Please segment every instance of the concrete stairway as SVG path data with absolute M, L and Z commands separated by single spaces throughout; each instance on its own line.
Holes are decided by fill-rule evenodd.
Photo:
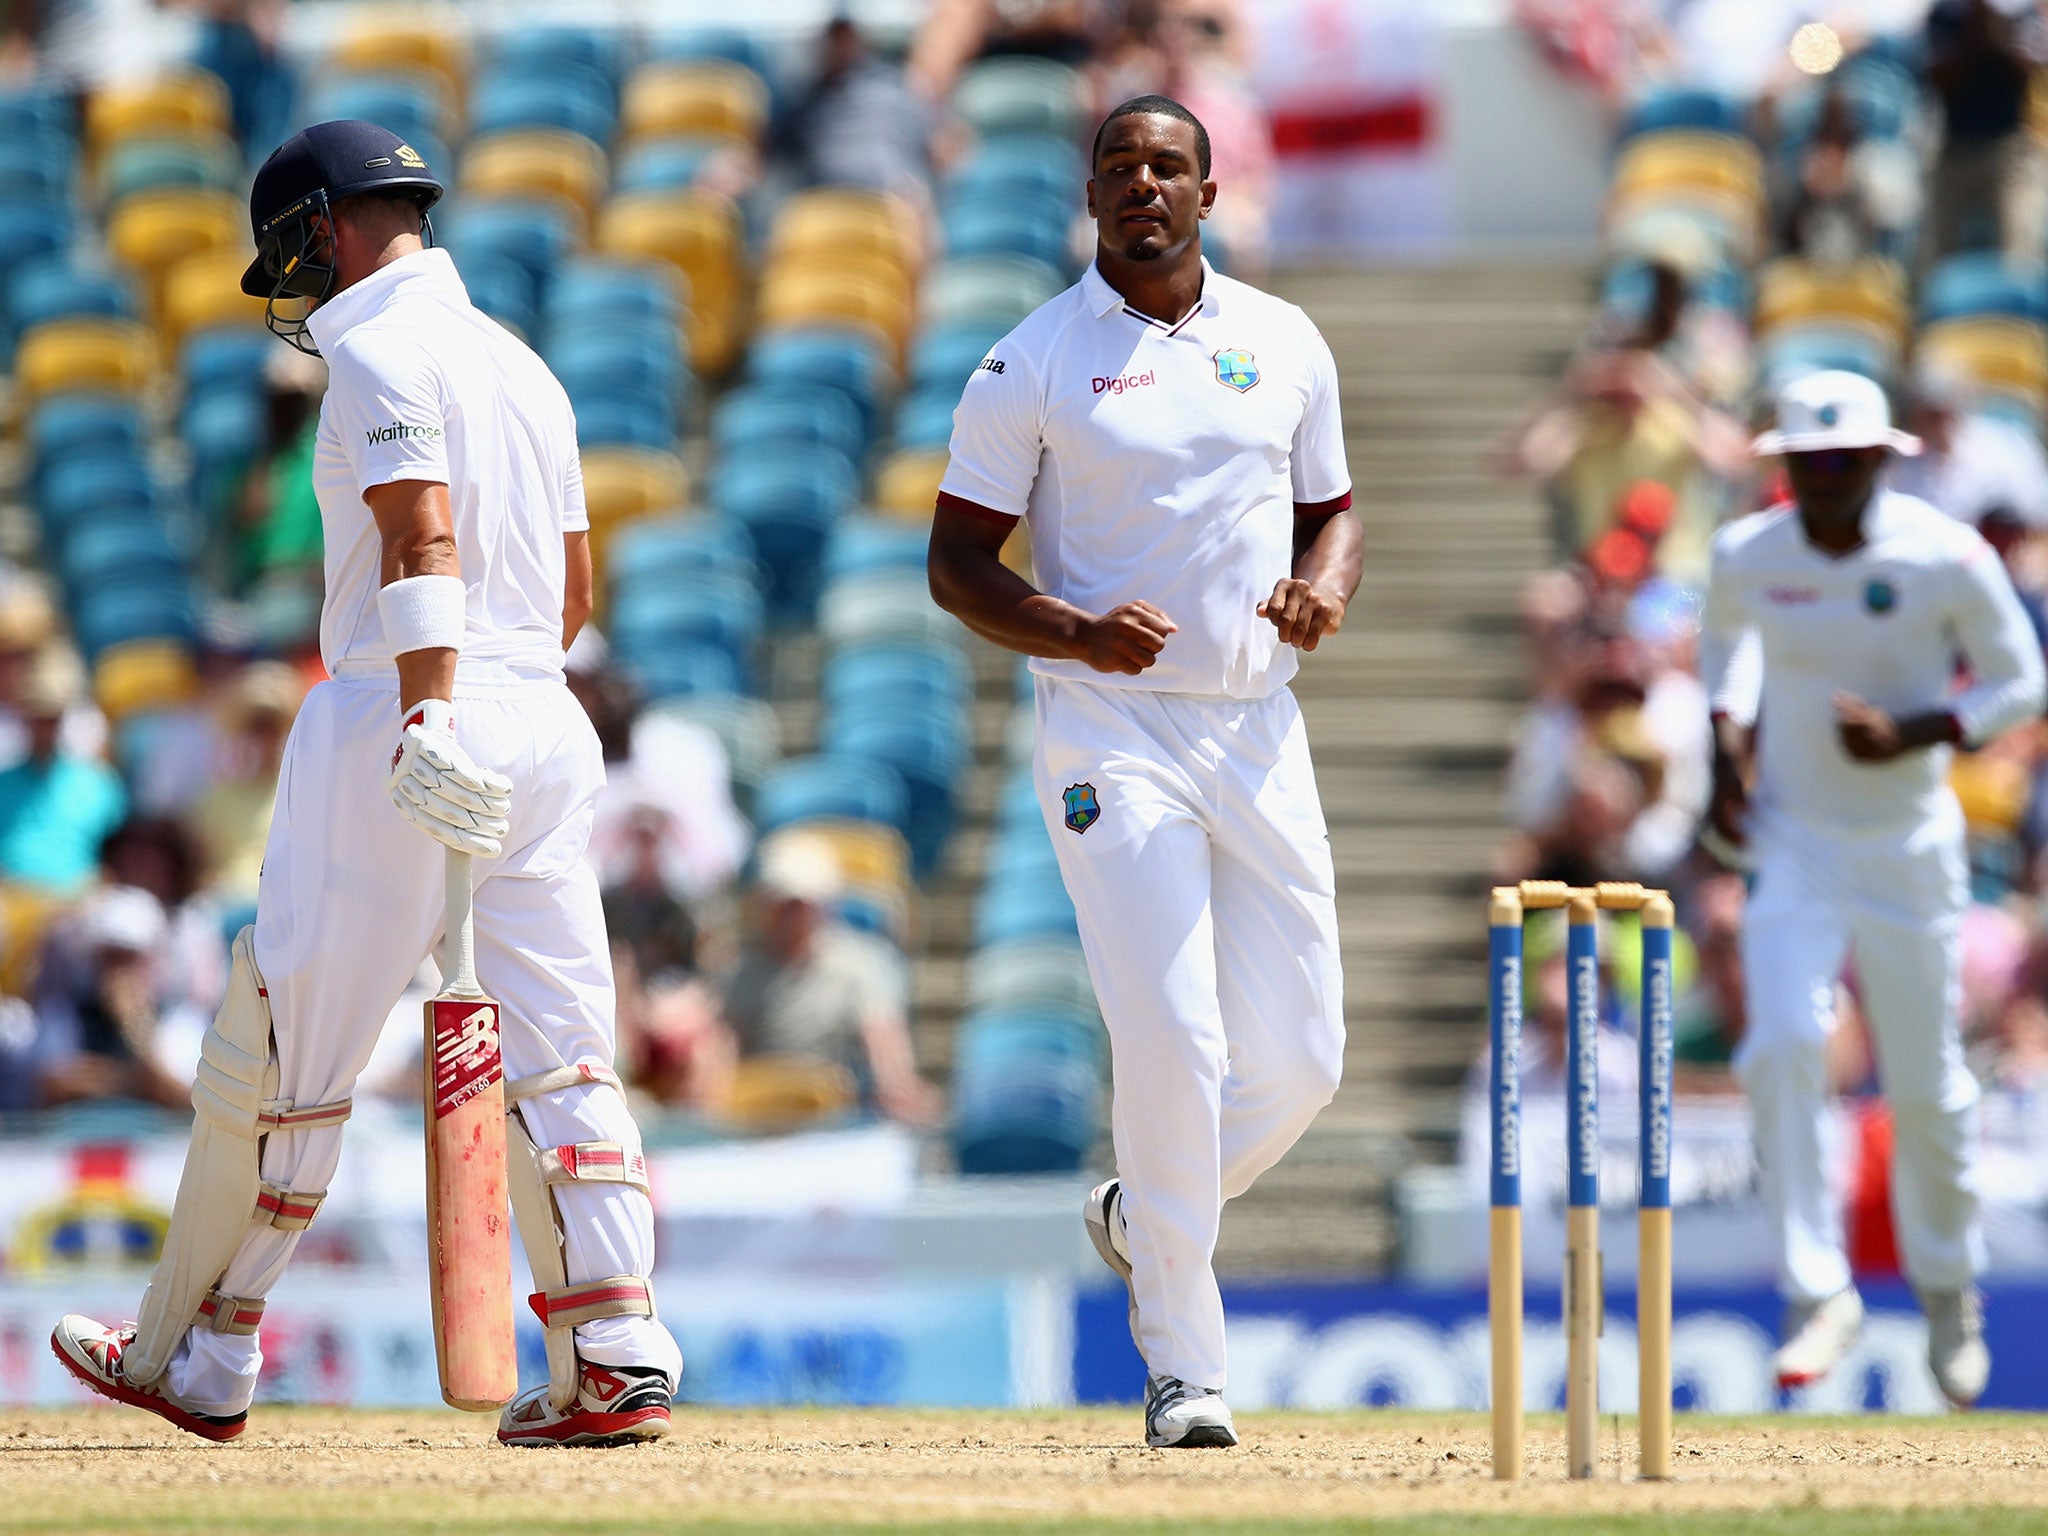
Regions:
M 1499 773 L 1523 685 L 1512 617 L 1516 586 L 1546 558 L 1542 521 L 1528 486 L 1501 482 L 1481 465 L 1484 452 L 1555 376 L 1584 321 L 1589 284 L 1577 269 L 1507 267 L 1424 271 L 1291 273 L 1276 286 L 1315 317 L 1334 349 L 1342 381 L 1348 448 L 1368 544 L 1367 573 L 1342 635 L 1307 658 L 1296 688 L 1307 714 L 1338 867 L 1350 1036 L 1345 1087 L 1302 1144 L 1227 1213 L 1218 1264 L 1240 1273 L 1382 1269 L 1392 1256 L 1389 1181 L 1407 1163 L 1451 1156 L 1462 1076 L 1480 1046 L 1484 983 L 1480 896 L 1499 823 Z M 963 788 L 962 825 L 945 872 L 925 889 L 914 1002 L 919 1054 L 926 1071 L 944 1083 L 965 990 L 964 956 L 1013 700 L 1014 660 L 978 642 L 977 764 Z

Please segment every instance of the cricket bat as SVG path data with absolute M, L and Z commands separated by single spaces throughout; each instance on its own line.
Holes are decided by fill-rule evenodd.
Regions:
M 430 1283 L 439 1378 L 443 1399 L 453 1407 L 475 1411 L 493 1410 L 515 1395 L 517 1379 L 511 1276 L 504 1090 L 498 1004 L 483 992 L 476 977 L 471 856 L 450 850 L 446 858 L 446 934 L 443 990 L 424 1004 L 425 1045 L 426 1155 Z

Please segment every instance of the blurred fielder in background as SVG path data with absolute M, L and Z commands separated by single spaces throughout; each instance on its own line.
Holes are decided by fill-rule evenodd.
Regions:
M 1216 197 L 1207 132 L 1179 103 L 1149 95 L 1118 106 L 1098 130 L 1087 203 L 1099 229 L 1096 261 L 1080 282 L 1035 312 L 986 355 L 960 402 L 930 545 L 931 587 L 939 603 L 988 640 L 1031 656 L 1037 677 L 1036 780 L 1111 1041 L 1117 1174 L 1090 1196 L 1085 1215 L 1094 1246 L 1130 1287 L 1133 1333 L 1148 1370 L 1146 1433 L 1151 1446 L 1231 1446 L 1222 1306 L 1211 1262 L 1222 1208 L 1283 1155 L 1337 1089 L 1344 1044 L 1333 864 L 1300 713 L 1288 686 L 1300 650 L 1337 631 L 1360 575 L 1362 538 L 1351 505 L 1334 363 L 1323 338 L 1300 309 L 1213 272 L 1201 254 L 1200 228 Z M 1020 517 L 1029 521 L 1041 590 L 1003 566 L 999 552 Z
M 424 213 L 443 190 L 421 157 L 387 130 L 348 120 L 319 124 L 287 140 L 257 173 L 250 202 L 258 254 L 242 286 L 269 301 L 272 329 L 329 364 L 314 470 L 327 554 L 321 652 L 329 677 L 308 695 L 286 749 L 253 925 L 237 938 L 227 996 L 205 1039 L 193 1100 L 197 1116 L 168 1238 L 135 1324 L 114 1329 L 72 1314 L 54 1332 L 58 1358 L 91 1389 L 215 1441 L 241 1433 L 262 1363 L 258 1332 L 266 1297 L 316 1213 L 337 1165 L 350 1094 L 385 1021 L 443 924 L 443 846 L 480 857 L 474 905 L 480 978 L 501 1004 L 513 1191 L 555 1221 L 521 1225 L 546 1330 L 551 1380 L 512 1399 L 498 1433 L 512 1444 L 603 1444 L 665 1433 L 681 1360 L 649 1292 L 654 1227 L 637 1132 L 614 1074 L 614 984 L 596 880 L 583 858 L 603 763 L 592 726 L 563 683 L 564 650 L 591 609 L 592 573 L 574 420 L 563 390 L 532 351 L 472 306 L 450 258 L 423 244 Z M 303 323 L 278 313 L 292 297 L 311 302 Z
M 1779 399 L 1777 429 L 1756 440 L 1757 455 L 1783 455 L 1795 504 L 1735 521 L 1716 537 L 1701 645 L 1703 678 L 1715 709 L 1714 831 L 1752 851 L 1756 877 L 1743 932 L 1747 1025 L 1733 1065 L 1751 1101 L 1789 1312 L 1775 1368 L 1781 1386 L 1798 1387 L 1828 1374 L 1855 1341 L 1863 1316 L 1845 1251 L 1840 1198 L 1825 1175 L 1822 1139 L 1827 1088 L 1823 1053 L 1846 960 L 1852 964 L 1895 1122 L 1894 1202 L 1903 1266 L 1930 1320 L 1929 1364 L 1948 1399 L 1966 1407 L 1982 1394 L 1990 1372 L 1975 1277 L 1984 1264 L 1974 1172 L 1978 1087 L 1963 1058 L 1959 1021 L 1962 916 L 1968 899 L 1963 815 L 1947 780 L 1953 744 L 1976 746 L 2042 712 L 2042 654 L 1998 556 L 1976 532 L 1913 497 L 1878 488 L 1889 453 L 1918 454 L 1920 441 L 1893 428 L 1880 386 L 1856 374 L 1822 371 L 1791 384 Z M 1955 691 L 1958 656 L 1971 681 Z

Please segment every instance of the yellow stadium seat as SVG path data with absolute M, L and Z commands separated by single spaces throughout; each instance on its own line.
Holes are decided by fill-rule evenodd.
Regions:
M 915 520 L 929 519 L 935 506 L 940 483 L 948 463 L 948 451 L 915 449 L 896 453 L 882 465 L 877 477 L 874 499 L 875 508 L 891 515 Z
M 267 301 L 244 294 L 238 286 L 247 262 L 239 251 L 228 249 L 199 253 L 180 260 L 165 277 L 158 328 L 168 349 L 174 352 L 183 339 L 196 331 L 232 324 L 263 324 Z
M 620 141 L 626 143 L 649 137 L 675 135 L 729 137 L 758 142 L 767 119 L 768 95 L 765 83 L 751 69 L 730 60 L 703 59 L 644 65 L 628 79 L 621 104 Z
M 736 360 L 742 292 L 743 237 L 738 212 L 727 198 L 700 191 L 633 193 L 611 199 L 601 210 L 594 243 L 599 252 L 662 261 L 677 269 L 688 282 L 692 363 L 701 374 L 722 374 Z
M 815 324 L 864 326 L 873 329 L 900 350 L 908 334 L 912 318 L 912 305 L 902 291 L 883 284 L 859 270 L 835 270 L 823 267 L 806 267 L 787 272 L 772 272 L 764 282 L 759 307 L 761 323 L 769 326 Z
M 0 991 L 11 997 L 27 996 L 34 982 L 47 934 L 53 922 L 73 904 L 64 897 L 12 882 L 0 884 Z
M 811 841 L 828 851 L 836 863 L 841 880 L 847 886 L 874 892 L 908 892 L 912 883 L 909 846 L 897 829 L 878 822 L 824 817 L 774 832 L 764 838 L 756 856 L 764 860 L 771 846 L 787 841 Z
M 587 222 L 607 192 L 609 169 L 604 147 L 568 130 L 536 128 L 499 133 L 471 141 L 461 159 L 460 184 L 464 196 L 550 196 L 576 205 Z
M 916 279 L 884 251 L 854 248 L 836 252 L 826 249 L 809 249 L 787 252 L 771 258 L 761 276 L 763 290 L 796 282 L 807 282 L 816 274 L 831 282 L 856 279 L 876 288 L 909 306 L 916 292 Z
M 1920 361 L 1962 376 L 1982 392 L 2015 399 L 2038 417 L 2048 396 L 2048 329 L 2035 322 L 2007 316 L 1982 316 L 1943 321 L 1930 326 L 1919 336 Z
M 1610 185 L 1617 196 L 1662 185 L 1690 187 L 1761 203 L 1764 193 L 1762 156 L 1756 145 L 1738 136 L 1674 129 L 1633 137 L 1618 157 Z
M 687 503 L 687 478 L 681 461 L 674 453 L 642 448 L 611 446 L 590 449 L 582 455 L 585 494 L 592 527 L 612 528 L 625 521 L 659 511 L 674 511 Z
M 768 253 L 771 264 L 786 257 L 823 251 L 834 254 L 869 253 L 887 260 L 906 275 L 914 274 L 921 265 L 917 215 L 899 200 L 884 194 L 845 189 L 821 189 L 793 195 L 780 211 L 771 230 Z
M 724 1101 L 718 1108 L 723 1118 L 738 1129 L 759 1134 L 793 1131 L 814 1122 L 845 1114 L 858 1104 L 858 1093 L 850 1072 L 837 1062 L 802 1056 L 761 1055 L 738 1062 Z
M 101 710 L 115 723 L 132 715 L 178 707 L 194 699 L 199 694 L 200 680 L 194 658 L 180 642 L 147 638 L 112 646 L 102 653 L 95 666 L 94 695 Z
M 225 83 L 208 71 L 189 69 L 158 76 L 146 81 L 105 86 L 90 97 L 85 109 L 85 137 L 88 149 L 95 156 L 115 140 L 143 135 L 232 134 L 231 102 Z
M 403 10 L 383 9 L 361 13 L 328 53 L 326 63 L 328 71 L 406 69 L 437 75 L 450 102 L 462 101 L 468 70 L 464 43 L 465 29 L 453 14 L 433 15 L 434 7 L 415 7 Z
M 184 257 L 227 250 L 239 252 L 249 247 L 243 207 L 232 194 L 189 188 L 149 190 L 125 199 L 111 210 L 106 225 L 107 246 L 116 259 L 131 267 L 151 295 L 151 313 L 159 313 L 170 268 Z
M 18 385 L 27 396 L 36 397 L 72 390 L 96 390 L 132 394 L 143 390 L 153 374 L 155 359 L 150 334 L 140 322 L 106 317 L 71 317 L 47 321 L 30 329 L 18 343 L 15 368 Z
M 1864 327 L 1896 343 L 1905 337 L 1910 319 L 1906 275 L 1896 263 L 1880 258 L 1866 258 L 1844 268 L 1821 267 L 1794 256 L 1769 262 L 1756 273 L 1755 329 L 1761 336 L 1787 324 L 1812 321 Z

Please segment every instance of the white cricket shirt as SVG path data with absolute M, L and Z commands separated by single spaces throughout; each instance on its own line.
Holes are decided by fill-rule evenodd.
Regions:
M 467 603 L 467 626 L 458 659 L 458 677 L 478 682 L 561 676 L 566 532 L 588 528 L 573 414 L 564 391 L 537 355 L 473 306 L 447 252 L 429 249 L 400 258 L 323 303 L 308 319 L 308 328 L 329 365 L 329 383 L 320 415 L 313 475 L 324 526 L 326 592 L 321 625 L 322 660 L 334 677 L 393 673 L 393 653 L 383 635 L 377 601 L 382 582 L 381 539 L 363 495 L 375 486 L 405 479 L 447 484 Z
M 1043 305 L 993 348 L 969 380 L 957 409 L 940 504 L 1028 519 L 1039 587 L 1095 615 L 1129 601 L 1148 600 L 1178 625 L 1152 667 L 1137 676 L 1104 674 L 1074 660 L 1032 658 L 1031 668 L 1044 675 L 1112 687 L 1242 698 L 1260 698 L 1283 686 L 1296 671 L 1296 654 L 1256 608 L 1292 570 L 1295 516 L 1348 508 L 1350 492 L 1333 358 L 1312 322 L 1297 306 L 1216 273 L 1204 262 L 1202 299 L 1179 323 L 1165 324 L 1130 309 L 1094 266 L 1071 288 Z
M 1856 762 L 1841 745 L 1833 696 L 1847 691 L 1902 717 L 1945 709 L 1956 717 L 1966 743 L 1981 743 L 2042 712 L 2044 689 L 2041 651 L 1998 556 L 1975 531 L 1911 496 L 1881 490 L 1865 515 L 1862 546 L 1838 557 L 1814 548 L 1789 506 L 1729 523 L 1715 538 L 1701 637 L 1701 669 L 1714 709 L 1757 725 L 1757 803 L 1786 811 L 1804 823 L 1847 829 L 1906 824 L 1927 817 L 1946 794 L 1950 747 L 1910 752 L 1884 765 Z M 1957 662 L 1968 668 L 1969 684 L 1957 687 Z

